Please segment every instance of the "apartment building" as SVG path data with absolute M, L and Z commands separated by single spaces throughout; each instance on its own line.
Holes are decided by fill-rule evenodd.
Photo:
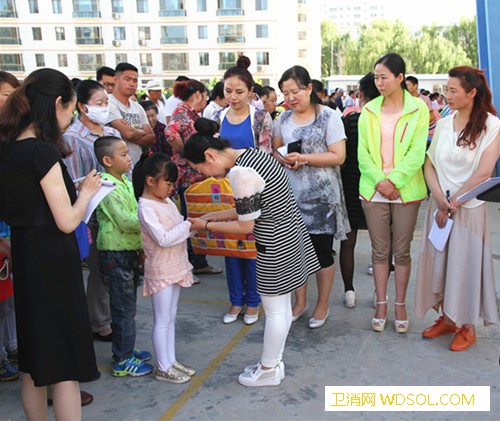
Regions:
M 93 78 L 98 67 L 105 65 L 114 68 L 117 63 L 126 61 L 138 66 L 142 87 L 151 79 L 160 81 L 166 87 L 171 86 L 176 77 L 181 74 L 207 82 L 215 77 L 221 77 L 225 69 L 234 65 L 239 55 L 245 53 L 252 61 L 249 71 L 264 84 L 276 85 L 283 71 L 296 64 L 306 67 L 313 77 L 320 77 L 321 45 L 320 31 L 321 11 L 320 3 L 313 0 L 98 0 L 0 0 L 0 70 L 9 71 L 21 79 L 37 68 L 48 67 L 59 69 L 70 77 Z
M 374 19 L 383 19 L 387 18 L 384 2 L 377 0 L 351 0 L 347 2 L 343 0 L 322 0 L 322 13 L 323 19 L 332 21 L 337 27 L 341 33 L 349 33 L 354 36 L 358 36 L 362 25 L 369 25 Z

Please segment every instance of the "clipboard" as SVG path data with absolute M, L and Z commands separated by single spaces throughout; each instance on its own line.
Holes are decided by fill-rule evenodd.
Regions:
M 479 184 L 467 192 L 458 197 L 458 201 L 467 201 L 476 198 L 480 200 L 496 202 L 500 202 L 500 177 L 492 177 Z
M 477 196 L 477 199 L 490 202 L 500 202 L 500 184 L 497 184 L 497 185 L 489 189 L 482 193 Z

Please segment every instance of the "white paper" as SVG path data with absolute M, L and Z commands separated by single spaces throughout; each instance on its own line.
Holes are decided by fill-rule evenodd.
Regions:
M 467 192 L 458 197 L 457 201 L 467 201 L 476 198 L 480 194 L 486 191 L 500 183 L 500 177 L 494 177 L 490 178 L 479 184 Z
M 439 210 L 435 210 L 433 217 L 433 223 L 431 229 L 429 233 L 428 238 L 436 249 L 439 251 L 443 251 L 445 249 L 454 221 L 449 217 L 446 224 L 443 228 L 439 228 L 436 221 L 436 215 Z
M 116 184 L 114 182 L 103 180 L 101 186 L 97 193 L 91 198 L 87 207 L 83 220 L 86 223 L 88 223 L 89 219 L 96 208 L 103 198 L 105 197 L 112 191 L 116 188 Z
M 287 145 L 285 145 L 283 146 L 278 148 L 277 151 L 282 157 L 285 157 L 286 156 L 288 152 L 287 149 Z

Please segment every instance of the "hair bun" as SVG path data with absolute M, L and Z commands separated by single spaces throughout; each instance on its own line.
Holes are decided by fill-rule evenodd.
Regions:
M 194 127 L 199 134 L 213 137 L 219 130 L 219 124 L 215 121 L 205 118 L 199 118 L 194 122 Z
M 236 66 L 244 69 L 248 69 L 251 63 L 250 59 L 246 56 L 243 55 L 239 57 L 236 63 Z

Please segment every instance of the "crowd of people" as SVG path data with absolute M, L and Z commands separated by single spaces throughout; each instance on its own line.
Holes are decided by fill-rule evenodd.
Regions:
M 0 72 L 0 216 L 3 226 L 0 247 L 0 380 L 15 380 L 23 372 L 21 397 L 28 420 L 46 414 L 49 391 L 57 419 L 81 419 L 81 405 L 90 402 L 78 384 L 99 378 L 92 340 L 111 342 L 112 376 L 142 376 L 153 372 L 157 381 L 187 383 L 197 370 L 177 359 L 175 349 L 175 322 L 181 290 L 199 282 L 197 275 L 222 273 L 222 269 L 210 265 L 205 255 L 195 253 L 190 240 L 198 232 L 254 235 L 257 252 L 256 259 L 224 258 L 230 306 L 222 318 L 224 324 L 236 322 L 242 312 L 245 324 L 257 323 L 261 304 L 265 315 L 263 346 L 259 361 L 245 368 L 237 379 L 244 387 L 277 386 L 285 379 L 284 348 L 292 323 L 308 312 L 307 279 L 315 273 L 318 295 L 307 326 L 320 329 L 330 316 L 330 297 L 336 270 L 333 240 L 340 240 L 339 260 L 346 308 L 355 307 L 354 266 L 357 231 L 368 228 L 375 290 L 372 330 L 385 331 L 388 313 L 388 279 L 393 267 L 395 285 L 394 330 L 402 335 L 410 330 L 406 299 L 412 264 L 410 249 L 420 206 L 430 192 L 417 269 L 415 311 L 421 319 L 431 307 L 443 314 L 421 334 L 426 339 L 452 333 L 451 351 L 467 350 L 476 340 L 475 327 L 482 318 L 486 325 L 499 322 L 485 202 L 475 199 L 463 201 L 460 196 L 491 176 L 500 152 L 500 124 L 483 71 L 466 66 L 450 69 L 446 97 L 419 92 L 416 78 L 406 75 L 405 61 L 398 54 L 390 53 L 378 59 L 373 68 L 345 98 L 342 88 L 329 97 L 320 81 L 312 79 L 304 67 L 294 66 L 283 73 L 277 86 L 285 101 L 278 106 L 276 88 L 254 84 L 249 59 L 242 55 L 210 92 L 202 82 L 179 75 L 167 100 L 158 82 L 149 82 L 141 102 L 137 99 L 138 69 L 128 62 L 97 70 L 96 80 L 71 81 L 56 69 L 38 69 L 21 82 L 7 72 Z M 231 209 L 189 218 L 184 192 L 207 177 L 228 178 L 236 205 Z M 153 312 L 152 343 L 157 367 L 151 365 L 152 353 L 135 347 L 137 290 L 142 285 L 142 295 L 151 297 Z M 445 250 L 439 252 L 427 238 L 432 225 L 445 226 L 450 217 L 455 222 Z M 104 186 L 112 187 L 86 224 L 82 221 L 90 200 Z M 86 292 L 81 271 L 84 258 L 89 271 Z

